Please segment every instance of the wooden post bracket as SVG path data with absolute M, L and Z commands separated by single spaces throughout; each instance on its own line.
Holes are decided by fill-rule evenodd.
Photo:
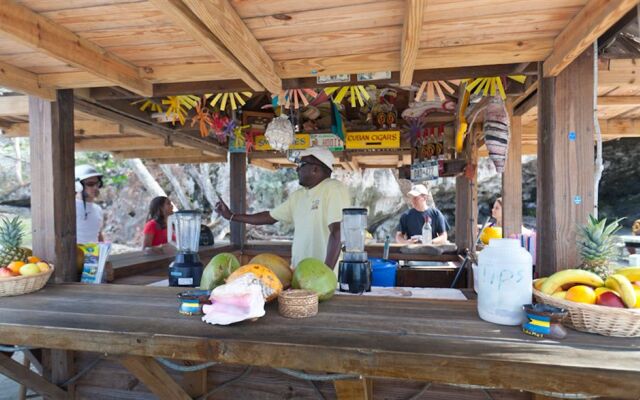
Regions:
M 28 368 L 15 361 L 10 357 L 4 353 L 0 353 L 0 373 L 21 384 L 51 399 L 69 399 L 71 394 L 59 387 L 32 371 Z
M 125 367 L 153 393 L 161 400 L 175 400 L 179 399 L 188 400 L 193 399 L 181 386 L 176 383 L 173 379 L 158 362 L 151 358 L 147 357 L 125 355 L 119 358 L 120 363 Z

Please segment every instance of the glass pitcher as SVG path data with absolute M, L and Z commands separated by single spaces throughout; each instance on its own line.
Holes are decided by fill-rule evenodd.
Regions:
M 341 224 L 341 242 L 344 244 L 345 252 L 364 252 L 365 244 L 365 231 L 367 224 L 367 209 L 363 208 L 345 208 L 343 211 L 343 218 Z
M 199 248 L 199 241 L 201 221 L 201 212 L 194 210 L 185 210 L 176 212 L 167 219 L 167 236 L 168 242 L 174 245 L 179 253 L 197 253 Z

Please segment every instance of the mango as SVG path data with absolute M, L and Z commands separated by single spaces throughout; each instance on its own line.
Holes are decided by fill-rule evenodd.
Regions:
M 32 263 L 28 263 L 21 267 L 19 271 L 21 275 L 25 276 L 29 276 L 36 275 L 41 273 L 40 269 L 37 264 Z

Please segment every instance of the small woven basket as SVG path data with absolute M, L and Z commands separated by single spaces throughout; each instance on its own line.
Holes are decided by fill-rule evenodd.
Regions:
M 556 298 L 545 294 L 534 288 L 533 293 L 537 302 L 566 309 L 569 312 L 563 322 L 564 325 L 583 332 L 594 333 L 606 336 L 627 337 L 636 337 L 640 336 L 640 309 L 629 309 L 579 303 Z
M 280 293 L 278 297 L 278 308 L 281 315 L 288 318 L 304 318 L 316 315 L 318 311 L 318 296 L 315 292 L 307 290 L 288 290 Z
M 53 265 L 49 264 L 49 270 L 36 275 L 28 276 L 19 276 L 8 278 L 0 279 L 0 297 L 21 295 L 37 291 L 44 287 L 53 273 L 54 269 Z

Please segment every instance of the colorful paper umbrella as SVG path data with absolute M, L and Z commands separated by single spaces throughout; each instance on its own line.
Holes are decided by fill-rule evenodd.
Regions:
M 200 102 L 200 97 L 193 95 L 181 95 L 177 96 L 168 96 L 166 100 L 162 100 L 162 104 L 168 105 L 166 115 L 172 119 L 173 124 L 175 124 L 176 119 L 180 121 L 181 125 L 185 124 L 187 113 Z
M 483 77 L 479 78 L 466 80 L 468 83 L 466 89 L 469 93 L 477 94 L 476 95 L 480 94 L 483 96 L 495 96 L 497 90 L 503 100 L 506 100 L 506 94 L 504 89 L 503 80 L 501 77 Z M 524 83 L 527 77 L 523 75 L 510 75 L 508 78 L 520 83 Z
M 213 107 L 219 104 L 220 110 L 225 111 L 227 104 L 230 104 L 232 110 L 236 110 L 238 108 L 238 104 L 241 106 L 245 105 L 245 96 L 248 100 L 254 93 L 247 91 L 243 92 L 224 92 L 215 94 L 209 104 Z
M 315 90 L 309 89 L 303 88 L 305 89 L 291 89 L 283 91 L 278 95 L 272 95 L 274 105 L 274 109 L 278 105 L 288 109 L 292 108 L 297 109 L 302 105 L 306 107 L 309 105 L 309 101 L 314 99 L 319 95 Z M 306 98 L 309 96 L 309 99 Z
M 162 106 L 158 103 L 150 99 L 142 99 L 131 103 L 131 105 L 135 105 L 141 103 L 142 103 L 140 107 L 138 108 L 142 111 L 144 111 L 148 109 L 152 112 L 157 112 L 161 113 L 163 110 L 162 111 Z
M 452 84 L 458 85 L 460 81 L 459 80 L 449 81 L 439 80 L 441 81 L 426 81 L 422 83 L 416 95 L 415 100 L 416 102 L 425 101 L 436 101 L 436 97 L 441 101 L 446 100 L 445 92 L 453 95 L 456 91 L 449 85 Z
M 361 107 L 365 106 L 364 105 L 364 100 L 369 100 L 370 96 L 369 94 L 363 85 L 351 85 L 353 86 L 333 87 L 328 87 L 323 90 L 327 95 L 331 95 L 337 92 L 333 99 L 336 104 L 340 104 L 347 94 L 351 95 L 350 96 L 350 103 L 352 107 L 356 107 L 356 100 Z

